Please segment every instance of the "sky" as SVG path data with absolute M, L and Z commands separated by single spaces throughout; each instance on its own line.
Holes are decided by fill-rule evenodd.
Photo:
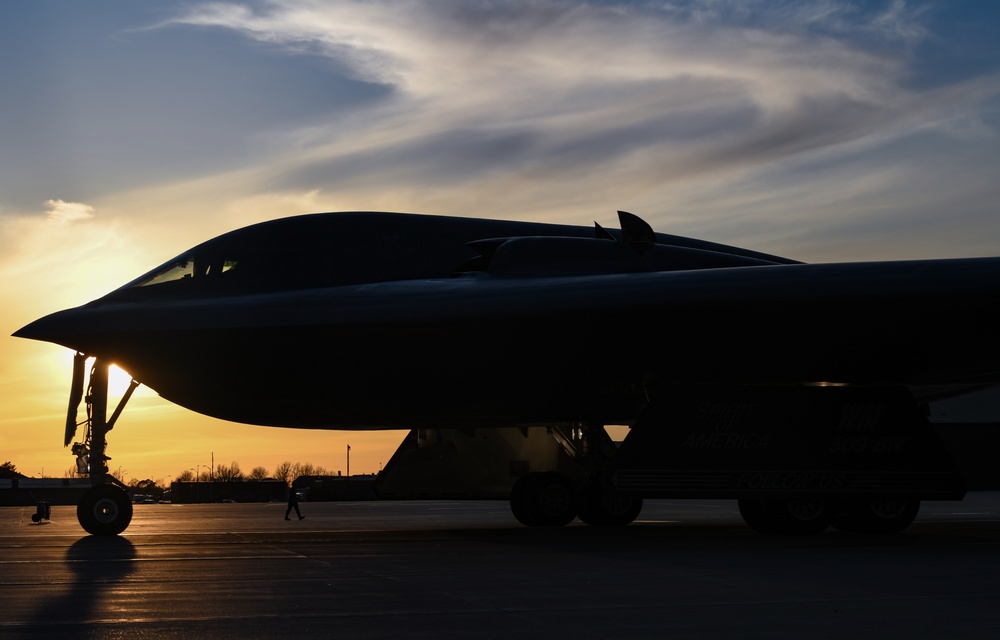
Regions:
M 40 0 L 0 4 L 0 462 L 10 460 L 25 475 L 62 477 L 74 461 L 61 442 L 73 353 L 58 346 L 6 337 L 39 316 L 95 299 L 188 248 L 223 232 L 259 221 L 318 211 L 379 210 L 613 226 L 618 208 L 636 213 L 661 232 L 697 237 L 813 262 L 1000 255 L 1000 4 L 990 1 L 705 0 L 644 2 L 379 0 L 170 3 L 99 0 L 84 3 Z M 375 472 L 388 460 L 404 432 L 297 431 L 231 424 L 186 411 L 141 386 L 109 438 L 110 466 L 129 478 L 168 480 L 187 469 L 237 461 L 244 470 L 290 460 L 346 471 L 346 446 L 351 445 L 351 473 Z M 115 374 L 113 403 L 128 377 Z

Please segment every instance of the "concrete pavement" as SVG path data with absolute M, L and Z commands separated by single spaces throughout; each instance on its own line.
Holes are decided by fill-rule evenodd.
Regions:
M 285 504 L 136 505 L 132 526 L 117 539 L 87 536 L 76 522 L 74 507 L 54 507 L 51 522 L 31 523 L 29 507 L 0 508 L 0 638 L 267 638 L 310 635 L 344 638 L 754 638 L 997 637 L 1000 617 L 1000 494 L 983 492 L 960 503 L 927 503 L 915 525 L 900 536 L 863 536 L 832 532 L 810 537 L 761 536 L 745 527 L 729 501 L 650 501 L 637 523 L 622 529 L 595 528 L 576 523 L 563 529 L 527 529 L 516 523 L 504 502 L 391 502 L 301 503 L 306 520 L 283 521 Z

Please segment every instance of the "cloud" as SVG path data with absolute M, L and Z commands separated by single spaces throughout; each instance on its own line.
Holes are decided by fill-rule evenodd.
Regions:
M 334 163 L 339 158 L 385 156 L 419 147 L 440 151 L 422 156 L 426 169 L 439 162 L 441 175 L 449 175 L 457 155 L 466 171 L 489 171 L 522 160 L 532 167 L 600 156 L 607 165 L 638 148 L 656 148 L 670 155 L 724 156 L 728 150 L 783 137 L 803 138 L 802 144 L 781 143 L 792 150 L 832 137 L 827 130 L 844 133 L 844 122 L 818 118 L 804 127 L 798 115 L 807 107 L 838 109 L 845 105 L 874 112 L 887 109 L 886 79 L 899 72 L 899 60 L 870 55 L 831 39 L 827 41 L 739 26 L 674 21 L 670 13 L 644 8 L 629 10 L 576 3 L 344 3 L 272 2 L 260 13 L 232 3 L 195 7 L 172 23 L 232 29 L 258 41 L 332 58 L 365 81 L 392 84 L 398 89 L 394 101 L 353 118 L 346 146 L 343 120 L 312 129 L 311 151 L 300 162 Z M 528 136 L 535 143 L 510 145 L 480 144 L 483 140 L 525 140 Z M 797 129 L 779 131 L 789 114 Z M 739 108 L 737 120 L 723 118 Z M 438 144 L 450 137 L 452 147 Z
M 228 178 L 242 200 L 295 200 L 295 194 L 318 194 L 312 201 L 333 207 L 382 208 L 584 221 L 597 211 L 631 207 L 676 232 L 705 230 L 737 243 L 733 229 L 773 230 L 787 224 L 822 229 L 801 206 L 810 193 L 818 201 L 838 203 L 844 216 L 863 216 L 866 202 L 880 202 L 868 212 L 885 220 L 878 228 L 902 225 L 925 203 L 914 199 L 914 189 L 911 157 L 886 154 L 879 150 L 909 148 L 934 156 L 929 146 L 902 144 L 931 132 L 962 143 L 942 145 L 958 154 L 965 144 L 981 162 L 997 128 L 987 115 L 1000 91 L 1000 77 L 984 74 L 954 78 L 944 74 L 935 82 L 914 86 L 922 55 L 936 46 L 927 4 L 910 2 L 732 2 L 728 0 L 613 4 L 562 2 L 321 2 L 277 0 L 260 4 L 224 3 L 193 5 L 157 27 L 161 29 L 220 29 L 302 60 L 324 60 L 361 82 L 388 87 L 382 99 L 311 121 L 307 127 L 267 132 L 268 147 Z M 739 208 L 747 203 L 769 202 L 770 208 Z M 840 168 L 849 162 L 865 171 Z
M 726 158 L 758 149 L 786 154 L 864 136 L 874 126 L 885 127 L 911 101 L 897 82 L 906 72 L 904 50 L 873 54 L 842 39 L 814 37 L 810 30 L 825 17 L 830 31 L 844 31 L 845 9 L 837 3 L 820 3 L 808 12 L 785 3 L 767 13 L 780 19 L 768 28 L 732 18 L 743 15 L 731 2 L 697 2 L 685 14 L 644 6 L 628 9 L 576 3 L 353 3 L 270 2 L 260 12 L 234 3 L 196 6 L 170 23 L 229 29 L 293 52 L 330 57 L 367 82 L 392 84 L 398 89 L 392 102 L 353 117 L 347 146 L 343 120 L 311 129 L 311 156 L 322 164 L 353 156 L 389 155 L 395 150 L 434 146 L 450 137 L 466 171 L 490 170 L 522 159 L 531 165 L 566 162 L 569 148 L 611 164 L 637 148 L 654 149 L 685 161 L 690 156 Z M 865 27 L 914 37 L 921 32 L 896 2 Z M 476 143 L 482 140 L 522 140 L 528 136 L 535 142 L 511 147 Z M 423 160 L 428 169 L 446 154 L 429 154 Z M 454 170 L 450 158 L 439 167 L 443 175 Z M 740 110 L 736 120 L 711 119 Z
M 51 199 L 46 202 L 47 209 L 46 214 L 47 220 L 58 224 L 68 224 L 89 219 L 94 217 L 94 207 L 81 202 L 67 202 L 60 199 Z

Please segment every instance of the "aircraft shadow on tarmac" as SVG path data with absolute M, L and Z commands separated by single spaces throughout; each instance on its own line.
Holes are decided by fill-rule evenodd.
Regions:
M 66 550 L 65 563 L 71 580 L 66 590 L 53 597 L 43 600 L 31 617 L 31 628 L 44 627 L 51 624 L 74 625 L 85 623 L 93 618 L 104 594 L 130 575 L 135 570 L 136 548 L 127 538 L 117 536 L 105 537 L 88 535 L 80 538 Z

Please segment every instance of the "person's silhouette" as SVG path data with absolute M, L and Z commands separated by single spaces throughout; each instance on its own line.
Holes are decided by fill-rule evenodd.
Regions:
M 285 520 L 290 520 L 289 515 L 293 507 L 300 520 L 306 517 L 301 514 L 298 502 L 298 498 L 293 486 L 289 485 L 288 490 L 288 506 L 285 515 Z

